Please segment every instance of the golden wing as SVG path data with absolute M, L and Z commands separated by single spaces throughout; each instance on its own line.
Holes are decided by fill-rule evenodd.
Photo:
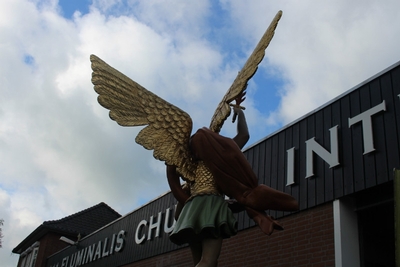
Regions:
M 231 86 L 219 104 L 212 118 L 210 126 L 211 130 L 218 133 L 221 129 L 224 122 L 229 115 L 230 115 L 231 109 L 229 105 L 234 99 L 246 89 L 248 80 L 254 75 L 258 68 L 259 63 L 261 62 L 265 54 L 265 50 L 268 46 L 274 35 L 275 30 L 280 19 L 282 15 L 282 11 L 279 11 L 264 34 L 253 52 L 250 56 L 242 69 L 238 74 L 236 78 Z
M 98 101 L 102 106 L 110 110 L 109 114 L 111 119 L 116 121 L 121 126 L 147 126 L 140 131 L 135 140 L 139 144 L 149 150 L 154 150 L 153 154 L 154 158 L 165 162 L 169 165 L 174 165 L 178 167 L 181 174 L 190 180 L 197 165 L 191 160 L 189 148 L 189 141 L 192 129 L 192 121 L 189 115 L 185 112 L 154 94 L 143 87 L 109 65 L 95 55 L 91 55 L 90 59 L 92 63 L 92 82 L 94 85 L 94 90 L 99 94 Z

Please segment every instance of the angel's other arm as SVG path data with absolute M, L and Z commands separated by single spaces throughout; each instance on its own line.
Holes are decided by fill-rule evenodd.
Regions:
M 234 110 L 235 113 L 237 113 L 237 135 L 232 139 L 236 142 L 240 149 L 242 149 L 249 139 L 250 137 L 249 133 L 245 116 L 243 111 L 242 110 L 242 109 L 235 107 Z
M 176 171 L 176 166 L 171 165 L 167 165 L 166 171 L 167 175 L 168 183 L 170 187 L 172 193 L 176 199 L 179 203 L 184 204 L 186 201 L 190 196 L 183 190 L 181 185 L 180 182 L 180 177 L 178 173 Z

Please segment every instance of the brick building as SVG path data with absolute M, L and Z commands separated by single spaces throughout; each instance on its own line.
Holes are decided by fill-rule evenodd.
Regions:
M 18 263 L 18 267 L 23 267 L 27 266 L 31 267 L 38 266 L 45 266 L 47 257 L 67 247 L 68 244 L 60 240 L 62 236 L 75 241 L 79 238 L 83 238 L 89 234 L 121 217 L 121 215 L 104 203 L 100 203 L 92 207 L 66 217 L 58 220 L 46 221 L 39 226 L 18 245 L 14 248 L 12 252 L 20 255 Z
M 264 235 L 244 213 L 236 214 L 239 231 L 237 235 L 224 241 L 218 266 L 395 266 L 395 230 L 394 225 L 395 213 L 399 211 L 400 204 L 394 208 L 393 170 L 400 167 L 400 98 L 400 66 L 399 62 L 310 113 L 245 149 L 244 153 L 259 178 L 259 182 L 290 194 L 298 200 L 301 209 L 296 213 L 270 211 L 269 214 L 279 220 L 284 227 L 285 231 L 276 231 L 270 236 Z M 175 245 L 169 241 L 168 236 L 174 225 L 173 215 L 176 202 L 170 192 L 118 219 L 81 239 L 79 243 L 65 248 L 54 254 L 43 255 L 40 266 L 53 267 L 76 266 L 123 266 L 127 267 L 150 266 L 193 266 L 188 247 Z

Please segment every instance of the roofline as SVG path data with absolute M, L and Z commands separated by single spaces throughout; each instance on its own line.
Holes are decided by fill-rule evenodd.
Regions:
M 39 240 L 48 233 L 50 232 L 55 233 L 62 235 L 74 235 L 75 233 L 66 231 L 56 230 L 47 226 L 43 224 L 42 224 L 38 227 L 22 241 L 12 250 L 12 253 L 19 254 L 23 253 L 26 249 L 30 247 L 31 245 L 30 241 L 32 240 L 37 241 Z
M 26 247 L 27 249 L 30 245 L 30 241 L 34 240 L 35 242 L 41 238 L 45 235 L 50 232 L 57 233 L 63 235 L 77 235 L 80 233 L 73 231 L 68 231 L 51 227 L 67 220 L 73 219 L 75 217 L 91 211 L 101 206 L 105 206 L 112 211 L 121 218 L 122 216 L 112 208 L 104 202 L 101 202 L 93 206 L 82 210 L 57 220 L 53 220 L 45 221 L 32 232 L 11 251 L 14 253 L 19 254 L 23 252 L 22 249 Z
M 100 203 L 72 214 L 57 220 L 51 220 L 43 222 L 43 225 L 51 225 L 60 223 L 66 221 L 83 214 L 91 211 L 101 206 L 105 206 L 106 207 L 116 215 L 121 216 L 121 215 L 108 205 L 106 203 L 102 202 L 100 202 Z
M 118 221 L 123 219 L 127 217 L 133 213 L 143 208 L 148 205 L 149 205 L 156 200 L 172 192 L 170 190 L 154 198 L 146 203 L 135 209 L 118 218 L 111 222 L 103 226 L 89 234 L 81 238 L 80 241 L 90 237 L 95 234 Z M 64 248 L 49 256 L 48 257 L 48 258 L 63 251 L 64 250 L 69 248 L 71 246 L 68 246 Z
M 321 110 L 346 95 L 349 94 L 359 88 L 377 78 L 383 74 L 399 66 L 400 66 L 400 61 L 399 61 L 386 68 L 362 82 L 348 90 L 342 93 L 324 104 L 300 117 L 292 122 L 273 132 L 265 137 L 243 149 L 243 153 L 244 152 L 254 147 L 262 142 L 279 133 L 283 131 L 302 120 L 311 115 Z

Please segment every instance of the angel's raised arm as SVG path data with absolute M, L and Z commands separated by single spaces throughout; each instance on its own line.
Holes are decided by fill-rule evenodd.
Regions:
M 234 110 L 234 116 L 232 121 L 233 123 L 235 119 L 237 116 L 237 135 L 232 139 L 236 142 L 240 149 L 242 149 L 250 138 L 249 130 L 248 129 L 246 119 L 243 111 L 241 107 L 240 109 L 240 104 L 245 100 L 245 96 L 246 92 L 244 90 L 235 100 L 236 102 L 233 108 Z
M 265 56 L 265 50 L 268 46 L 274 35 L 278 22 L 282 15 L 282 11 L 279 11 L 274 18 L 251 55 L 246 62 L 242 69 L 238 74 L 233 83 L 217 107 L 213 115 L 210 125 L 210 130 L 218 133 L 221 129 L 225 120 L 229 116 L 231 112 L 230 103 L 237 97 L 246 90 L 247 83 L 253 76 L 256 72 L 259 64 Z

